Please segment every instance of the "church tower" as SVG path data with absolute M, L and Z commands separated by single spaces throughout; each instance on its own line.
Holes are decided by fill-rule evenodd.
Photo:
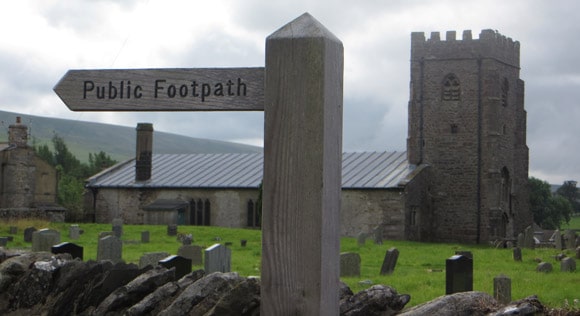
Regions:
M 473 39 L 470 31 L 464 31 L 462 39 L 457 41 L 455 31 L 447 31 L 445 40 L 441 40 L 438 32 L 433 32 L 428 40 L 422 32 L 411 33 L 411 73 L 407 149 L 409 162 L 414 165 L 429 165 L 434 179 L 428 189 L 431 200 L 431 208 L 419 212 L 423 240 L 478 243 L 514 237 L 532 222 L 528 198 L 528 149 L 526 143 L 526 113 L 524 109 L 524 83 L 519 77 L 520 66 L 519 43 L 492 30 L 483 30 L 477 39 Z

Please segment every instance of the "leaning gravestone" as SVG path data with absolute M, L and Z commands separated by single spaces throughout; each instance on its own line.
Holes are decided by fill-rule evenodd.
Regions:
M 207 274 L 214 272 L 230 272 L 231 268 L 231 249 L 220 244 L 215 244 L 205 250 L 204 269 Z
M 113 263 L 117 263 L 122 261 L 122 244 L 121 240 L 117 237 L 113 235 L 110 235 L 103 238 L 99 239 L 98 243 L 97 252 L 97 261 L 108 260 L 112 261 Z
M 349 252 L 345 252 L 340 254 L 340 277 L 347 277 L 360 276 L 360 271 L 361 259 L 358 253 Z
M 507 304 L 511 302 L 511 279 L 503 274 L 494 278 L 494 297 L 499 303 L 503 304 Z
M 178 250 L 177 255 L 178 255 L 191 260 L 193 265 L 201 265 L 203 264 L 202 253 L 202 247 L 195 245 L 182 245 Z
M 51 252 L 54 254 L 59 254 L 66 253 L 70 254 L 73 259 L 77 258 L 81 260 L 82 261 L 83 260 L 83 256 L 84 248 L 81 246 L 68 242 L 64 242 L 59 244 L 58 244 L 51 247 Z
M 80 229 L 78 225 L 71 225 L 69 228 L 69 238 L 75 240 L 79 238 L 80 236 Z
M 121 237 L 123 233 L 123 219 L 119 218 L 116 218 L 112 220 L 112 230 L 115 236 L 119 238 L 121 238 Z
M 575 259 L 570 257 L 565 257 L 567 258 L 562 259 L 560 263 L 561 268 L 561 272 L 574 272 L 576 269 L 576 264 Z
M 514 261 L 522 261 L 522 253 L 521 248 L 517 247 L 513 248 L 513 257 Z
M 562 238 L 561 234 L 559 230 L 555 230 L 555 231 L 552 237 L 554 241 L 555 249 L 560 250 L 562 250 L 563 249 Z
M 191 260 L 177 255 L 173 255 L 163 259 L 159 261 L 159 265 L 160 265 L 168 269 L 175 268 L 175 279 L 179 280 L 184 276 L 188 274 L 192 271 L 192 265 Z
M 50 229 L 40 229 L 42 230 L 35 231 L 32 235 L 32 252 L 38 252 L 43 251 L 50 252 L 53 245 L 60 243 L 60 234 L 58 231 Z
M 473 289 L 473 260 L 467 257 L 460 255 L 454 255 L 446 260 L 446 294 L 452 294 L 454 293 L 472 291 Z
M 144 253 L 141 257 L 139 261 L 139 268 L 142 269 L 149 265 L 153 267 L 157 266 L 159 263 L 159 261 L 169 256 L 169 253 L 165 252 L 151 252 L 147 253 Z
M 27 242 L 32 242 L 32 236 L 35 231 L 37 231 L 38 230 L 34 227 L 27 227 L 24 231 L 24 241 Z
M 391 274 L 393 273 L 396 266 L 397 260 L 398 260 L 399 252 L 397 248 L 393 247 L 388 250 L 385 255 L 384 260 L 382 264 L 380 274 L 383 275 Z

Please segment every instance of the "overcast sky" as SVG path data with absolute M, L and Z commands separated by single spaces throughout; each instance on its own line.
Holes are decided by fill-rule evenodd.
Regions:
M 406 142 L 410 47 L 410 33 L 440 31 L 443 39 L 445 31 L 456 30 L 459 38 L 462 31 L 469 29 L 477 39 L 482 29 L 493 29 L 521 43 L 521 77 L 526 83 L 525 105 L 528 113 L 528 145 L 530 149 L 530 175 L 559 185 L 566 180 L 580 180 L 580 147 L 577 138 L 580 134 L 580 39 L 580 1 L 569 0 L 553 1 L 526 0 L 466 1 L 314 0 L 275 1 L 271 0 L 217 0 L 207 1 L 139 0 L 50 0 L 1 1 L 0 8 L 0 109 L 34 115 L 134 126 L 139 122 L 152 122 L 156 130 L 196 137 L 248 143 L 261 146 L 263 142 L 263 112 L 181 112 L 177 113 L 71 112 L 51 90 L 68 69 L 250 67 L 264 65 L 265 37 L 307 11 L 342 41 L 345 49 L 344 96 L 344 151 L 404 151 Z

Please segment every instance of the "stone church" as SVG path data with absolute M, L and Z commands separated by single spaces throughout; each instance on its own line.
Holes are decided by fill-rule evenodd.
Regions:
M 8 142 L 0 144 L 0 219 L 31 218 L 42 218 L 54 221 L 63 221 L 65 210 L 57 204 L 57 170 L 36 155 L 33 148 L 28 145 L 28 127 L 22 123 L 19 116 L 14 124 L 9 125 L 8 132 Z
M 407 152 L 357 153 L 344 153 L 342 170 L 341 233 L 345 236 L 355 236 L 360 233 L 381 234 L 383 238 L 424 241 L 481 243 L 513 237 L 533 222 L 528 205 L 528 149 L 526 143 L 526 113 L 524 109 L 524 83 L 519 77 L 519 43 L 491 30 L 483 30 L 477 39 L 472 38 L 471 31 L 464 31 L 462 39 L 457 39 L 454 31 L 447 32 L 444 41 L 436 31 L 427 40 L 424 33 L 411 33 L 411 71 Z M 231 227 L 256 227 L 260 225 L 260 215 L 257 206 L 263 163 L 263 154 L 196 154 L 178 155 L 156 154 L 151 146 L 153 134 L 152 124 L 140 124 L 137 129 L 137 157 L 112 167 L 88 179 L 85 212 L 96 222 L 109 222 L 114 218 L 123 218 L 126 223 L 147 224 L 213 225 Z

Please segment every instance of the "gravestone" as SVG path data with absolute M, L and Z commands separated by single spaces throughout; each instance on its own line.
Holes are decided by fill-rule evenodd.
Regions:
M 178 229 L 176 224 L 169 224 L 167 227 L 167 235 L 170 236 L 175 236 L 177 235 L 177 231 Z
M 242 247 L 246 247 L 247 243 L 247 240 L 240 240 L 241 246 Z
M 360 276 L 360 272 L 361 260 L 360 255 L 357 253 L 350 252 L 340 253 L 340 277 L 347 277 Z
M 461 255 L 470 259 L 473 260 L 473 255 L 471 251 L 467 251 L 461 250 L 459 251 L 455 251 L 455 255 Z
M 181 236 L 181 239 L 182 245 L 191 245 L 193 241 L 193 237 L 192 234 L 185 234 Z
M 514 261 L 522 261 L 522 253 L 521 248 L 517 247 L 513 248 L 513 257 Z
M 576 249 L 576 259 L 580 259 L 580 247 L 579 245 Z
M 553 267 L 551 263 L 545 262 L 539 262 L 536 268 L 537 273 L 538 272 L 542 272 L 547 273 L 552 271 L 553 269 Z
M 576 263 L 575 259 L 570 257 L 565 257 L 567 258 L 562 259 L 560 263 L 561 271 L 562 272 L 574 272 L 576 269 Z
M 149 265 L 153 267 L 157 266 L 159 263 L 159 261 L 169 256 L 169 253 L 165 252 L 147 252 L 149 253 L 145 253 L 140 257 L 139 264 L 139 268 L 142 269 Z
M 564 240 L 565 242 L 565 249 L 569 249 L 571 250 L 575 249 L 576 245 L 576 235 L 575 231 L 571 230 L 567 230 L 565 234 Z
M 357 244 L 360 246 L 364 246 L 366 242 L 366 237 L 367 237 L 365 233 L 364 232 L 360 232 L 357 236 Z
M 555 230 L 555 231 L 552 237 L 554 241 L 555 249 L 560 250 L 562 250 L 563 249 L 562 238 L 561 234 L 559 230 Z
M 46 252 L 50 252 L 52 246 L 60 243 L 60 234 L 58 231 L 50 229 L 42 229 L 37 231 L 33 232 L 32 237 L 32 251 L 35 252 L 45 251 Z
M 473 289 L 473 260 L 467 257 L 460 255 L 454 255 L 446 260 L 446 295 L 454 293 L 472 291 Z
M 34 227 L 27 227 L 24 231 L 24 241 L 27 242 L 32 242 L 32 236 L 35 231 L 37 231 L 38 230 Z
M 535 248 L 534 233 L 532 226 L 528 226 L 525 230 L 524 237 L 524 247 L 529 249 L 533 249 Z
M 112 261 L 113 263 L 117 263 L 122 261 L 122 244 L 121 240 L 117 237 L 113 235 L 110 235 L 99 239 L 97 249 L 97 261 L 108 260 Z
M 523 233 L 519 233 L 517 237 L 517 245 L 520 249 L 521 248 L 525 247 L 525 237 Z
M 108 236 L 114 236 L 114 232 L 110 231 L 106 231 L 102 232 L 99 232 L 98 238 L 101 239 Z
M 220 244 L 215 244 L 205 250 L 204 263 L 204 269 L 207 274 L 214 272 L 230 272 L 231 266 L 231 249 Z
M 576 247 L 580 247 L 580 235 L 576 237 L 575 246 Z
M 6 237 L 0 237 L 0 246 L 3 247 L 7 246 L 8 240 L 8 238 Z
M 383 275 L 391 274 L 393 273 L 396 266 L 397 260 L 398 260 L 399 252 L 397 248 L 393 247 L 388 250 L 385 255 L 384 260 L 382 264 L 380 274 Z
M 503 274 L 494 278 L 494 297 L 499 303 L 503 304 L 507 304 L 511 302 L 511 279 Z
M 382 225 L 378 225 L 373 232 L 373 236 L 375 244 L 380 245 L 384 244 L 383 243 L 383 227 Z
M 160 265 L 168 269 L 175 268 L 175 279 L 178 280 L 192 271 L 192 264 L 191 260 L 177 255 L 173 255 L 165 258 L 159 261 L 159 265 Z
M 78 225 L 71 225 L 69 228 L 69 238 L 75 240 L 79 238 L 80 236 L 80 229 Z
M 81 246 L 68 242 L 65 242 L 58 244 L 51 247 L 51 253 L 56 254 L 69 253 L 73 259 L 78 258 L 82 261 L 83 260 L 83 256 L 84 248 Z
M 17 234 L 18 230 L 18 227 L 12 226 L 11 226 L 9 230 L 9 233 L 13 235 Z
M 121 238 L 121 237 L 123 233 L 123 219 L 121 218 L 116 218 L 112 220 L 112 230 L 114 234 L 117 238 Z
M 191 260 L 193 265 L 202 265 L 203 263 L 202 252 L 202 247 L 195 245 L 182 245 L 178 250 L 177 255 L 178 255 Z
M 150 232 L 148 231 L 142 231 L 141 234 L 141 242 L 144 243 L 149 243 L 150 241 Z

